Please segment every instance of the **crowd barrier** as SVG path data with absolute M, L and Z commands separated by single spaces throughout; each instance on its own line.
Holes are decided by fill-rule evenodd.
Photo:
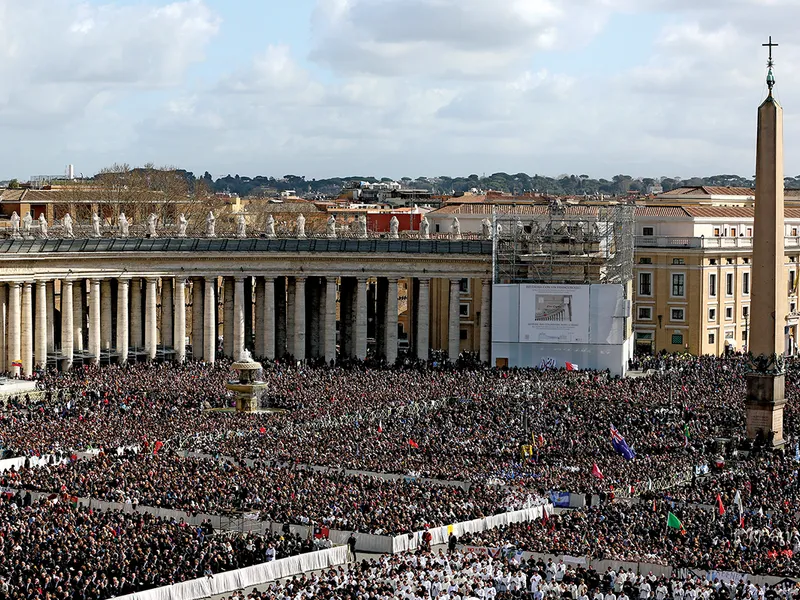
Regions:
M 117 600 L 196 600 L 260 585 L 302 573 L 320 570 L 345 564 L 348 560 L 348 550 L 346 546 L 313 552 L 213 575 L 213 577 L 203 577 L 171 585 L 117 597 Z

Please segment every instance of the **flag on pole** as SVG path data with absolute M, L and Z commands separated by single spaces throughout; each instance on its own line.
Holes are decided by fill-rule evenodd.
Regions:
M 409 439 L 409 442 L 408 442 L 411 447 L 417 449 L 419 448 L 418 444 L 412 439 Z
M 670 528 L 681 530 L 683 529 L 683 525 L 676 515 L 675 516 L 672 512 L 668 512 L 667 527 Z
M 14 367 L 17 367 L 22 368 L 23 365 L 21 360 L 13 360 L 11 364 L 13 368 Z
M 634 450 L 630 448 L 623 437 L 616 428 L 612 424 L 610 428 L 612 448 L 627 460 L 632 460 L 635 456 Z
M 154 446 L 154 454 L 158 453 L 159 450 L 164 446 L 164 442 L 160 441 L 156 441 L 155 445 Z
M 718 493 L 716 497 L 718 507 L 718 511 L 720 516 L 723 516 L 726 512 L 721 499 L 721 495 Z
M 566 366 L 566 370 L 569 371 L 578 371 L 580 368 L 578 364 L 570 362 L 566 362 L 565 364 Z
M 596 463 L 594 463 L 592 469 L 592 475 L 602 480 L 604 477 L 601 471 Z

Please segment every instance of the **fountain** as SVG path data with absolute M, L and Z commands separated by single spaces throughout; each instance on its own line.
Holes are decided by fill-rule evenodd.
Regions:
M 267 386 L 262 377 L 262 365 L 253 359 L 246 349 L 240 360 L 232 364 L 232 369 L 236 371 L 238 376 L 235 380 L 229 380 L 226 384 L 226 388 L 234 393 L 236 401 L 236 412 L 259 412 L 259 397 L 261 393 Z

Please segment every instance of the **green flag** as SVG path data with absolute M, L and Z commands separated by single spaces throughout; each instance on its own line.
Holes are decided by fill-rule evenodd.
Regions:
M 668 512 L 667 526 L 668 528 L 683 529 L 682 523 L 680 521 L 672 512 Z
M 684 434 L 687 439 L 690 438 L 690 434 L 688 424 L 685 424 L 684 427 Z

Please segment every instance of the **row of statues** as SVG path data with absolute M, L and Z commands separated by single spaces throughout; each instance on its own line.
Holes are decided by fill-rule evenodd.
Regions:
M 21 220 L 15 210 L 10 218 L 12 239 L 30 239 L 34 238 L 32 228 L 33 218 L 30 212 Z M 62 230 L 62 237 L 74 238 L 74 222 L 70 214 L 66 213 L 61 220 Z M 146 237 L 158 237 L 158 215 L 151 213 L 146 222 Z M 205 220 L 205 237 L 216 238 L 216 218 L 210 210 Z M 246 217 L 241 213 L 236 216 L 235 237 L 244 239 L 247 235 Z M 120 213 L 118 220 L 119 237 L 126 238 L 130 236 L 130 223 L 124 213 Z M 96 213 L 91 216 L 91 238 L 102 238 L 101 217 Z M 176 237 L 185 238 L 189 221 L 182 212 L 177 219 Z M 365 239 L 368 237 L 366 215 L 360 215 L 357 221 L 356 237 Z M 296 220 L 295 235 L 299 238 L 306 238 L 305 227 L 306 220 L 303 214 L 299 214 Z M 337 238 L 335 217 L 330 214 L 326 226 L 326 237 L 333 239 Z M 49 238 L 49 227 L 45 215 L 41 214 L 38 219 L 39 225 L 39 237 Z M 265 232 L 266 238 L 276 238 L 274 217 L 270 214 L 266 220 Z M 390 239 L 399 239 L 399 222 L 396 216 L 392 216 L 390 223 Z

